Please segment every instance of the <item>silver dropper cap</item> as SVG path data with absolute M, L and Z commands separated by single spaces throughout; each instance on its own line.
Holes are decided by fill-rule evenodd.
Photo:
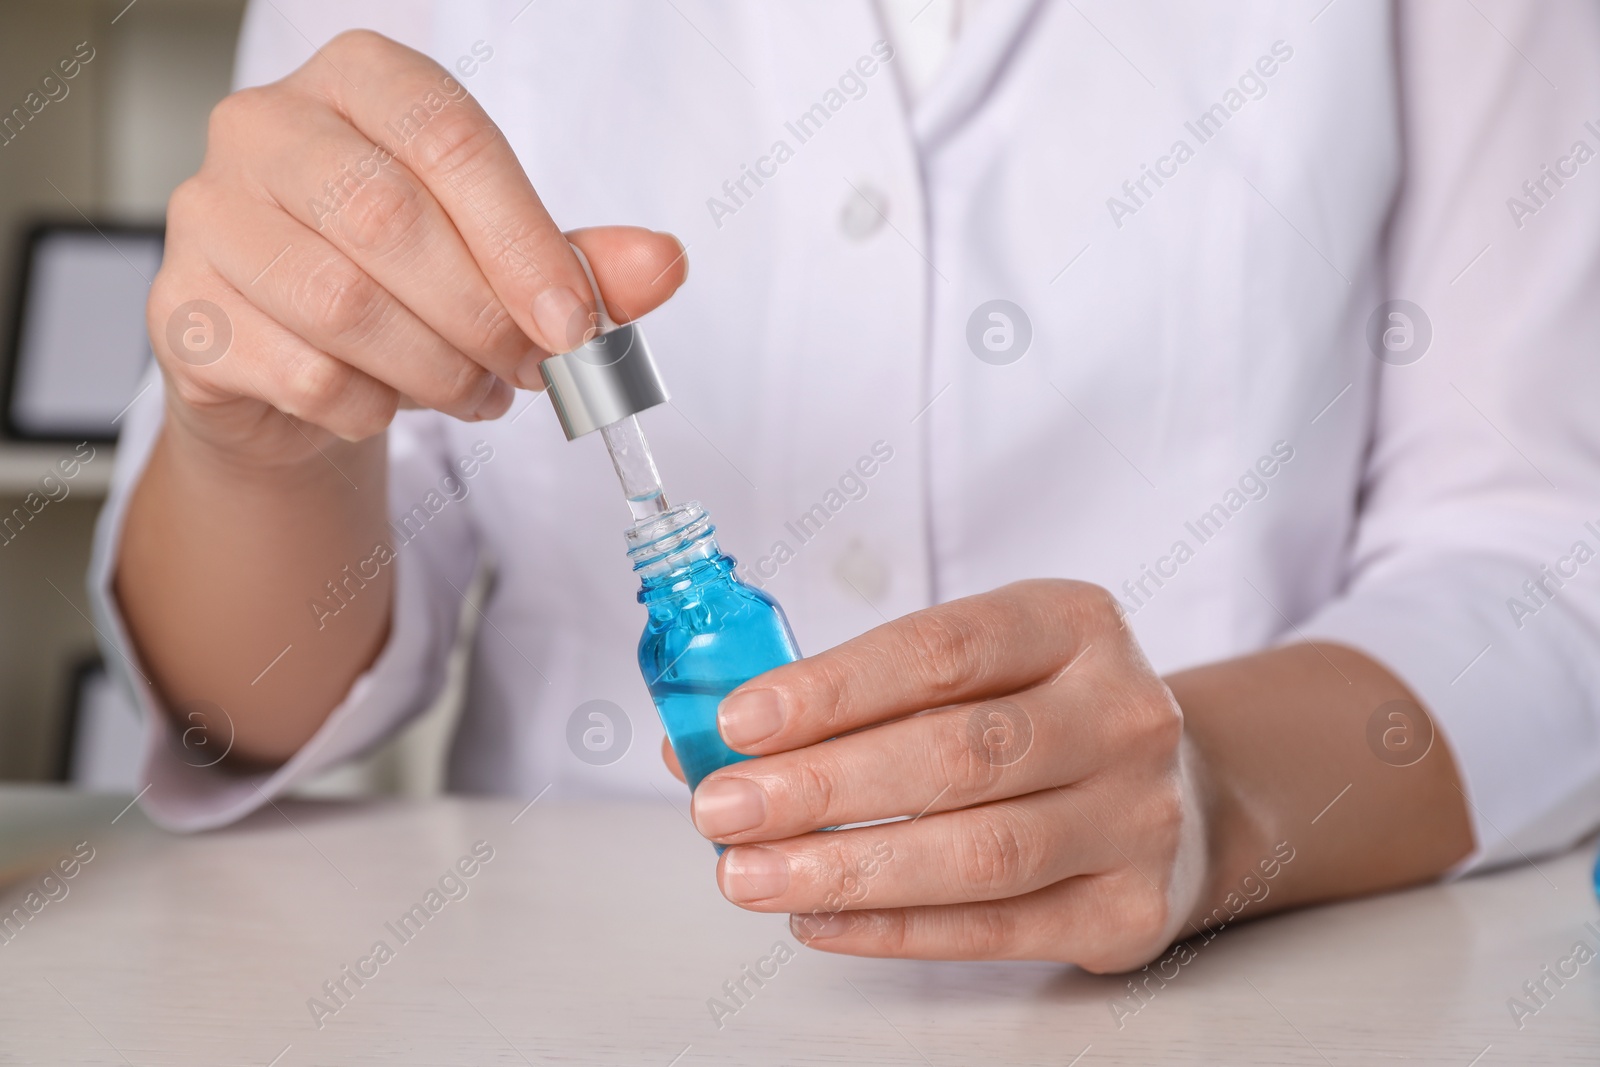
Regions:
M 575 349 L 543 360 L 539 367 L 566 439 L 572 440 L 667 401 L 670 397 L 641 328 L 635 322 L 618 327 L 609 317 L 589 264 L 582 250 L 572 247 L 588 278 L 597 309 L 600 332 Z

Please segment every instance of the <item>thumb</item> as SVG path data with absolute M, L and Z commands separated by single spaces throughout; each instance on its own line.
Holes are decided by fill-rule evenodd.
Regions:
M 568 240 L 582 251 L 590 264 L 611 318 L 620 324 L 642 316 L 666 301 L 687 280 L 688 266 L 685 247 L 671 234 L 630 226 L 610 226 L 575 230 L 566 234 Z M 583 340 L 581 335 L 575 339 L 569 338 L 574 347 Z M 578 324 L 586 329 L 589 322 Z

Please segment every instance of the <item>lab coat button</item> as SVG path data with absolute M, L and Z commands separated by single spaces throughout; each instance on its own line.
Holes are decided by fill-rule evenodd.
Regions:
M 864 182 L 852 183 L 841 205 L 838 224 L 845 235 L 854 241 L 865 241 L 878 232 L 886 223 L 889 204 L 887 194 L 872 184 Z
M 850 596 L 864 598 L 870 603 L 877 604 L 887 594 L 890 583 L 890 572 L 888 566 L 879 554 L 871 550 L 860 539 L 853 539 L 834 561 L 833 575 Z

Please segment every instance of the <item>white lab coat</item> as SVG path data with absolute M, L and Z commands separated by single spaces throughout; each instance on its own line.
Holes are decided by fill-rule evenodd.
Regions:
M 868 0 L 807 3 L 349 2 L 278 0 L 249 9 L 237 81 L 275 80 L 340 29 L 367 25 L 451 66 L 502 127 L 561 226 L 636 223 L 681 235 L 693 266 L 686 287 L 645 323 L 674 400 L 642 416 L 672 498 L 704 501 L 727 548 L 785 605 L 803 650 L 818 651 L 914 609 L 1038 575 L 1086 578 L 1120 594 L 1139 640 L 1162 672 L 1308 638 L 1346 642 L 1389 666 L 1431 707 L 1468 786 L 1480 865 L 1563 846 L 1600 820 L 1600 559 L 1577 563 L 1578 542 L 1600 551 L 1600 162 L 1576 162 L 1574 142 L 1599 147 L 1600 13 L 1590 4 L 1400 7 L 1374 3 L 1151 4 L 993 0 L 976 10 L 944 72 L 909 114 L 890 62 L 862 75 L 885 35 Z M 275 773 L 239 778 L 178 759 L 164 719 L 150 715 L 146 808 L 175 828 L 215 826 L 394 732 L 439 692 L 465 589 L 480 556 L 498 567 L 448 768 L 452 789 L 513 794 L 679 793 L 658 757 L 659 726 L 633 656 L 643 619 L 621 541 L 627 513 L 598 437 L 566 443 L 543 395 L 520 394 L 512 416 L 472 426 L 429 412 L 402 413 L 391 435 L 391 511 L 410 513 L 477 444 L 494 455 L 400 552 L 390 644 L 304 751 Z M 127 497 L 162 415 L 154 389 L 130 413 L 92 580 L 107 634 L 131 650 L 109 589 L 109 565 Z M 591 699 L 622 707 L 634 736 L 623 759 L 594 766 L 568 748 L 568 718 Z M 998 298 L 1024 309 L 1032 342 L 1014 363 L 980 360 L 984 331 L 1007 326 L 974 311 Z M 1391 365 L 1368 346 L 1368 319 L 1387 298 L 1411 300 L 1432 326 L 1393 319 Z M 891 453 L 868 479 L 851 474 L 874 451 Z M 1530 596 L 1523 583 L 1558 570 L 1568 576 Z M 1548 162 L 1564 182 L 1523 190 Z

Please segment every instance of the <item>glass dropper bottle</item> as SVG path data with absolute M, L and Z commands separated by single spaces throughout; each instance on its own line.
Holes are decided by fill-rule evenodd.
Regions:
M 697 501 L 671 506 L 636 414 L 669 398 L 641 329 L 634 322 L 619 327 L 610 319 L 586 257 L 574 247 L 592 288 L 600 332 L 572 351 L 545 359 L 540 369 L 568 440 L 599 430 L 604 439 L 634 520 L 626 535 L 629 558 L 642 583 L 637 597 L 649 612 L 637 652 L 640 669 L 691 790 L 711 771 L 749 757 L 726 746 L 717 730 L 716 707 L 728 693 L 751 678 L 801 656 L 783 609 L 770 595 L 737 579 L 734 558 L 721 551 L 707 510 Z

